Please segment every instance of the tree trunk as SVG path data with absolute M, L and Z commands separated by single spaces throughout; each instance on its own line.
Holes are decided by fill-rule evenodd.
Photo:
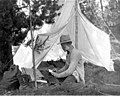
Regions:
M 12 53 L 12 47 L 9 41 L 6 41 L 4 36 L 0 36 L 0 79 L 1 81 L 4 71 L 8 70 L 11 64 L 13 64 L 13 61 L 12 56 L 13 58 Z

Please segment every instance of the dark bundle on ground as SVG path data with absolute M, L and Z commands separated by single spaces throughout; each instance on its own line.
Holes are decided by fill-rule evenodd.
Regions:
M 2 79 L 0 83 L 0 89 L 3 91 L 10 91 L 14 90 L 19 89 L 20 84 L 18 78 L 17 79 L 18 75 L 22 74 L 21 73 L 18 66 L 14 65 L 11 65 L 10 70 L 9 71 L 5 71 Z

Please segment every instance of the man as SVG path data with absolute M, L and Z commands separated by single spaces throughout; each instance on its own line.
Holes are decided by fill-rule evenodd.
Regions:
M 50 73 L 57 78 L 66 78 L 64 77 L 69 78 L 71 77 L 74 78 L 72 77 L 76 78 L 77 82 L 80 82 L 80 79 L 83 83 L 84 84 L 85 84 L 84 75 L 84 64 L 82 62 L 82 57 L 79 51 L 80 50 L 75 49 L 72 44 L 72 42 L 69 36 L 70 35 L 61 35 L 60 39 L 60 43 L 58 44 L 61 44 L 62 49 L 66 52 L 67 52 L 66 59 L 66 63 L 64 67 L 62 69 L 58 70 L 55 72 L 53 70 L 49 70 Z

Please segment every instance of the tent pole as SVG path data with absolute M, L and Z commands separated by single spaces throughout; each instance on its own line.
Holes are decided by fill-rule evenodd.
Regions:
M 77 3 L 78 3 L 77 0 L 75 2 L 75 48 L 79 49 L 78 48 L 78 12 L 77 14 L 78 10 L 77 6 L 78 8 Z
M 35 83 L 35 87 L 37 90 L 37 85 L 36 74 L 35 65 L 35 61 L 34 48 L 34 41 L 33 34 L 32 25 L 32 21 L 31 14 L 32 16 L 31 9 L 31 1 L 29 1 L 29 8 L 30 22 L 30 30 L 31 36 L 32 50 L 32 58 L 33 68 L 33 72 Z

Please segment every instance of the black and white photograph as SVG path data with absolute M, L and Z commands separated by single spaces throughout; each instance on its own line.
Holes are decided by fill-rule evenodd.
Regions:
M 64 95 L 120 95 L 120 31 L 120 0 L 0 0 L 0 95 Z

